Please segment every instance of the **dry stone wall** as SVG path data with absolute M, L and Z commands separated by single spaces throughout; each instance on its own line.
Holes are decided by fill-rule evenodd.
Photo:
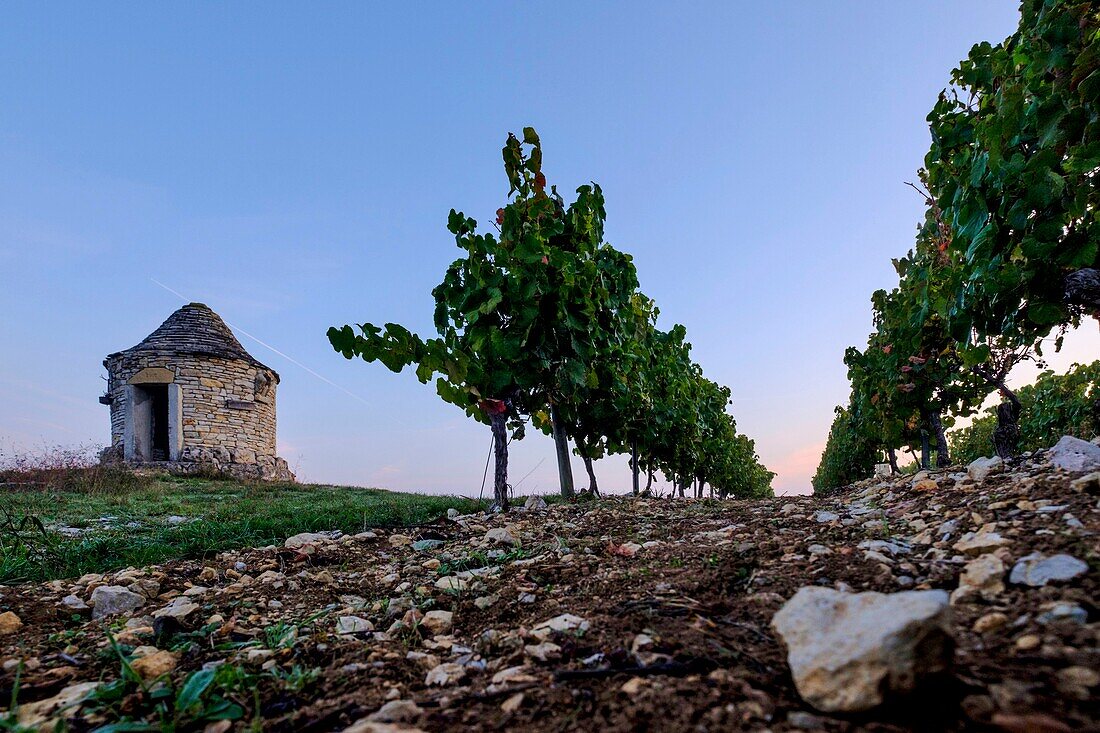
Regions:
M 182 448 L 178 461 L 162 466 L 187 473 L 213 470 L 247 478 L 293 480 L 285 461 L 276 456 L 276 426 L 275 397 L 277 377 L 273 371 L 249 361 L 208 355 L 146 349 L 112 355 L 104 363 L 109 375 L 107 395 L 111 411 L 112 456 L 121 458 L 126 416 L 127 384 L 143 370 L 161 368 L 171 373 L 171 381 L 179 386 L 182 417 Z

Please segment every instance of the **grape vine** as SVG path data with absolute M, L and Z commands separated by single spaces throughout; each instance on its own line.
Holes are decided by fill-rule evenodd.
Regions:
M 951 462 L 946 430 L 957 417 L 971 415 L 991 392 L 1003 397 L 990 437 L 991 449 L 1006 459 L 1018 451 L 1022 402 L 1004 381 L 1020 361 L 1042 358 L 1042 340 L 1057 330 L 1056 349 L 1066 329 L 1078 325 L 1083 317 L 1100 317 L 1100 185 L 1100 8 L 1080 0 L 1023 0 L 1019 29 L 1001 44 L 979 43 L 951 74 L 951 87 L 943 92 L 928 117 L 932 143 L 915 187 L 928 205 L 913 250 L 894 262 L 900 279 L 895 289 L 873 294 L 874 330 L 865 349 L 850 348 L 845 356 L 853 389 L 849 407 L 838 418 L 851 430 L 860 430 L 859 440 L 830 440 L 819 470 L 821 489 L 844 472 L 825 470 L 828 466 L 866 466 L 868 450 L 896 467 L 896 450 L 919 448 L 923 467 Z
M 569 440 L 586 465 L 592 493 L 598 491 L 592 460 L 610 453 L 630 453 L 635 494 L 640 492 L 639 473 L 663 472 L 683 491 L 690 484 L 699 496 L 707 482 L 721 495 L 768 495 L 773 474 L 760 465 L 752 441 L 738 433 L 729 409 L 730 391 L 704 378 L 700 367 L 692 361 L 684 327 L 678 325 L 666 332 L 657 328 L 658 309 L 640 290 L 633 258 L 604 242 L 605 200 L 598 184 L 582 185 L 568 206 L 543 174 L 541 141 L 533 128 L 524 128 L 522 139 L 510 134 L 502 152 L 509 185 L 508 202 L 495 213 L 499 234 L 479 233 L 476 221 L 452 209 L 447 225 L 464 254 L 450 266 L 434 293 L 436 337 L 424 339 L 397 324 L 332 327 L 327 333 L 333 348 L 346 357 L 378 361 L 396 373 L 412 365 L 422 384 L 434 378 L 439 396 L 490 427 L 495 441 L 494 501 L 503 510 L 509 505 L 507 442 L 524 437 L 527 424 L 555 438 L 562 496 L 574 496 Z

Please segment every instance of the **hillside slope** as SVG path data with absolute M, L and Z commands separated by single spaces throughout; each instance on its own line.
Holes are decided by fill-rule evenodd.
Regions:
M 183 730 L 244 730 L 258 720 L 273 731 L 526 730 L 886 730 L 929 729 L 1076 730 L 1096 728 L 1100 657 L 1097 578 L 1100 475 L 1062 472 L 1039 453 L 974 482 L 964 469 L 859 483 L 833 496 L 730 502 L 610 499 L 596 503 L 547 507 L 532 499 L 530 509 L 503 516 L 453 516 L 416 530 L 293 539 L 286 546 L 224 553 L 207 562 L 176 562 L 141 570 L 1 589 L 2 700 L 7 700 L 21 668 L 18 718 L 30 725 L 55 715 L 58 702 L 92 696 L 61 713 L 77 731 L 120 719 L 177 722 Z M 908 700 L 854 716 L 826 715 L 803 702 L 793 684 L 784 646 L 770 624 L 777 610 L 802 586 L 815 585 L 854 591 L 957 590 L 968 563 L 986 554 L 1003 562 L 1003 572 L 962 579 L 982 586 L 954 594 L 952 610 L 956 646 L 953 672 Z M 1065 577 L 1036 587 L 1019 584 L 1015 564 L 1035 552 L 1080 560 Z M 95 621 L 84 606 L 94 598 L 98 616 L 111 604 L 120 612 Z M 167 680 L 177 693 L 160 699 L 150 692 Z M 114 629 L 115 652 L 103 626 Z

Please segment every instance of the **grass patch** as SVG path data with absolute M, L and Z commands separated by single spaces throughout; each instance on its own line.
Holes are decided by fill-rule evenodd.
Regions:
M 398 493 L 375 489 L 321 485 L 244 483 L 232 480 L 187 477 L 159 476 L 140 482 L 124 482 L 90 491 L 69 488 L 7 491 L 0 495 L 0 584 L 45 580 L 157 563 L 180 558 L 201 558 L 227 549 L 274 544 L 298 532 L 334 530 L 352 533 L 372 528 L 403 526 L 433 521 L 453 507 L 464 513 L 476 511 L 477 501 L 460 497 Z M 63 528 L 86 529 L 81 535 L 65 536 Z M 189 521 L 169 525 L 169 516 L 186 517 Z

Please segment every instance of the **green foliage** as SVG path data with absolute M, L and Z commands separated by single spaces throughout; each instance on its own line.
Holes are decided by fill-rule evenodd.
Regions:
M 881 454 L 876 443 L 867 437 L 868 431 L 861 426 L 852 408 L 836 407 L 836 413 L 820 463 L 812 479 L 812 484 L 815 494 L 826 494 L 836 489 L 871 476 Z
M 227 664 L 190 673 L 177 688 L 167 675 L 152 681 L 144 681 L 131 665 L 131 660 L 110 634 L 109 641 L 121 667 L 118 679 L 97 686 L 84 702 L 84 706 L 95 713 L 114 721 L 96 729 L 98 733 L 122 733 L 126 731 L 160 731 L 164 733 L 200 728 L 205 724 L 225 720 L 235 721 L 244 717 L 244 707 L 233 700 L 233 693 L 218 681 L 226 675 L 222 668 L 233 666 Z
M 1017 393 L 1022 409 L 1020 424 L 1020 449 L 1031 451 L 1050 447 L 1064 435 L 1073 435 L 1088 440 L 1100 434 L 1100 360 L 1086 365 L 1075 365 L 1069 372 L 1060 375 L 1048 370 L 1039 375 L 1035 383 L 1021 388 Z M 953 432 L 950 436 L 953 456 L 957 462 L 968 463 L 974 459 L 992 454 L 992 434 L 996 421 L 992 408 L 988 414 L 974 420 L 971 426 Z
M 973 420 L 970 426 L 952 431 L 949 435 L 949 439 L 952 455 L 959 464 L 967 464 L 978 458 L 992 455 L 994 451 L 993 446 L 993 432 L 996 426 L 996 417 L 992 414 L 977 417 Z
M 295 663 L 291 668 L 275 667 L 267 674 L 276 680 L 284 690 L 292 694 L 300 694 L 314 685 L 320 677 L 321 669 L 313 667 L 305 667 Z
M 602 243 L 604 208 L 600 186 L 580 186 L 576 201 L 566 209 L 555 188 L 546 192 L 540 143 L 533 129 L 525 128 L 523 141 L 531 147 L 526 153 L 519 139 L 510 134 L 503 153 L 513 199 L 498 212 L 499 236 L 477 233 L 477 222 L 452 209 L 447 226 L 466 255 L 454 261 L 433 293 L 436 301 L 435 324 L 439 337 L 425 340 L 394 323 L 381 328 L 365 322 L 357 335 L 350 326 L 329 329 L 329 340 L 347 359 L 357 355 L 368 361 L 380 361 L 395 372 L 414 364 L 421 383 L 438 374 L 437 389 L 443 399 L 459 406 L 476 419 L 487 421 L 483 400 L 504 401 L 527 414 L 556 402 L 566 402 L 598 380 L 591 367 L 594 355 L 616 339 L 614 311 L 637 285 L 630 259 Z
M 951 234 L 946 248 L 959 258 L 954 297 L 929 304 L 957 328 L 1033 342 L 1059 324 L 1075 320 L 1081 310 L 1066 299 L 1065 276 L 1075 270 L 1100 267 L 1099 189 L 1095 179 L 1100 160 L 1100 11 L 1094 3 L 1077 0 L 1023 0 L 1019 30 L 1001 44 L 978 43 L 952 75 L 953 90 L 942 93 L 929 118 L 933 142 L 925 161 L 927 185 Z
M 769 492 L 772 474 L 759 465 L 752 442 L 737 433 L 728 411 L 729 390 L 704 379 L 698 365 L 691 361 L 684 327 L 677 325 L 665 333 L 656 327 L 657 307 L 641 293 L 632 258 L 603 241 L 606 214 L 602 190 L 595 184 L 578 187 L 575 201 L 567 207 L 553 185 L 547 190 L 540 139 L 532 128 L 524 128 L 522 140 L 510 134 L 502 151 L 510 200 L 496 214 L 499 235 L 478 233 L 476 221 L 452 209 L 447 225 L 464 254 L 451 265 L 434 294 L 436 337 L 425 339 L 396 324 L 347 326 L 328 329 L 329 342 L 345 357 L 379 361 L 395 372 L 413 365 L 421 383 L 435 378 L 438 395 L 499 432 L 505 413 L 514 438 L 522 438 L 527 420 L 546 433 L 555 428 L 574 440 L 580 454 L 588 459 L 638 449 L 641 464 L 682 481 L 710 482 L 722 493 L 751 496 Z M 507 506 L 506 442 L 498 436 L 495 493 L 498 505 Z
M 1023 0 L 1019 30 L 1001 44 L 979 43 L 951 75 L 952 88 L 942 94 L 928 118 L 933 141 L 916 189 L 926 198 L 927 210 L 913 249 L 895 264 L 900 279 L 897 288 L 874 294 L 875 329 L 865 349 L 849 349 L 845 358 L 852 383 L 852 404 L 861 416 L 856 426 L 865 438 L 885 448 L 921 445 L 927 450 L 956 417 L 968 416 L 997 388 L 1013 399 L 1003 382 L 1014 365 L 1041 353 L 1041 339 L 1054 329 L 1076 324 L 1084 313 L 1100 314 L 1100 299 L 1081 282 L 1100 281 L 1100 225 L 1097 221 L 1100 191 L 1095 179 L 1100 166 L 1100 9 L 1079 0 Z M 992 429 L 983 423 L 954 440 L 967 456 L 975 451 Z M 1023 420 L 1046 425 L 1045 411 L 1058 410 L 1058 401 L 1025 404 Z M 1002 432 L 1011 443 L 1011 424 Z

